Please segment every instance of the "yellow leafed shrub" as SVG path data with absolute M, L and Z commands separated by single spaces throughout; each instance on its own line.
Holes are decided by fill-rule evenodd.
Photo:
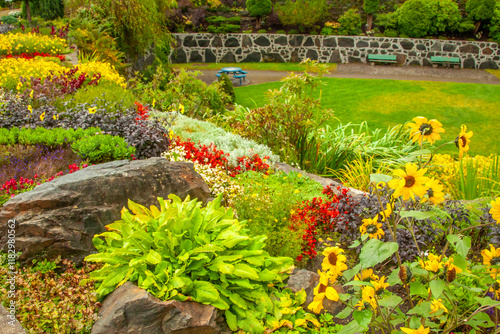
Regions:
M 58 37 L 54 37 L 32 33 L 22 34 L 20 33 L 14 34 L 8 33 L 10 34 L 0 34 L 0 55 L 19 55 L 23 53 L 32 53 L 36 52 L 45 53 L 52 55 L 57 55 L 66 53 L 67 47 L 67 42 L 63 39 Z

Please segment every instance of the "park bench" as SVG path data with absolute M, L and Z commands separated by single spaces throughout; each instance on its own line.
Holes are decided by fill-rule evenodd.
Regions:
M 435 68 L 440 64 L 444 66 L 448 67 L 452 65 L 456 68 L 460 68 L 460 58 L 458 57 L 451 57 L 435 56 L 431 56 L 431 62 Z
M 232 77 L 239 79 L 240 85 L 241 87 L 242 83 L 242 78 L 243 80 L 246 76 L 246 74 L 236 74 Z M 243 72 L 242 70 L 241 72 Z
M 397 63 L 397 59 L 395 55 L 387 55 L 373 54 L 369 54 L 367 60 L 372 64 L 370 65 L 374 65 L 376 63 Z

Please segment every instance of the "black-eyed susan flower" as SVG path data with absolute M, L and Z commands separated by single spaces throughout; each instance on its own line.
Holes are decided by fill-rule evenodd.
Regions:
M 437 256 L 431 253 L 428 256 L 428 260 L 426 261 L 421 260 L 423 259 L 419 259 L 419 262 L 422 268 L 429 271 L 436 273 L 439 269 L 443 268 L 443 263 L 441 262 L 442 256 Z
M 369 304 L 372 308 L 372 309 L 376 310 L 377 308 L 376 293 L 374 288 L 370 286 L 364 286 L 362 289 L 362 301 L 365 303 Z
M 436 205 L 443 202 L 444 200 L 443 185 L 437 180 L 433 178 L 432 178 L 424 185 L 428 187 L 426 194 L 422 199 L 422 203 L 424 203 L 428 200 L 434 204 Z
M 448 270 L 446 271 L 454 270 L 458 274 L 463 272 L 463 270 L 462 269 L 458 267 L 453 264 L 453 258 L 448 258 L 448 260 L 444 262 L 444 267 Z
M 499 197 L 489 203 L 493 206 L 492 207 L 489 212 L 490 213 L 491 213 L 494 220 L 496 220 L 497 224 L 499 224 L 500 222 L 500 197 Z
M 462 125 L 460 134 L 456 137 L 455 141 L 455 145 L 459 148 L 459 156 L 461 160 L 462 158 L 464 153 L 467 153 L 469 149 L 470 138 L 473 136 L 473 132 L 471 131 L 467 133 L 466 131 L 467 129 L 466 125 Z
M 90 108 L 88 110 L 89 114 L 95 114 L 97 110 L 97 108 L 95 107 Z
M 434 299 L 431 303 L 431 310 L 430 314 L 438 312 L 439 310 L 443 310 L 444 312 L 448 312 L 447 308 L 446 308 L 442 302 L 442 299 Z
M 419 141 L 420 146 L 423 141 L 428 141 L 431 145 L 437 140 L 441 139 L 440 133 L 444 133 L 445 131 L 443 128 L 441 123 L 435 119 L 430 120 L 428 121 L 426 117 L 419 116 L 412 119 L 416 123 L 409 123 L 408 125 L 411 129 L 410 135 L 413 142 Z
M 378 215 L 377 215 L 372 219 L 362 219 L 363 223 L 360 227 L 359 229 L 362 235 L 367 234 L 370 238 L 371 239 L 379 239 L 386 233 L 381 229 L 382 225 L 382 224 L 378 222 Z
M 28 105 L 28 109 L 30 113 L 31 114 L 33 110 L 32 106 L 30 105 Z
M 406 328 L 402 327 L 401 330 L 406 334 L 428 334 L 430 330 L 430 328 L 424 328 L 424 327 L 422 324 L 418 329 L 414 329 Z
M 381 217 L 381 221 L 386 221 L 386 218 L 390 217 L 393 211 L 393 208 L 391 204 L 389 203 L 386 204 L 386 209 L 380 212 L 379 214 Z
M 314 289 L 314 294 L 315 296 L 312 302 L 309 304 L 308 308 L 315 313 L 319 313 L 323 308 L 323 302 L 324 298 L 334 301 L 338 301 L 339 297 L 338 293 L 334 288 L 329 285 L 330 278 L 328 274 L 320 271 L 318 271 L 320 278 L 318 285 Z
M 384 281 L 387 279 L 384 275 L 377 280 L 372 280 L 371 282 L 373 285 L 375 290 L 375 294 L 378 295 L 379 295 L 390 285 Z
M 481 254 L 483 258 L 483 264 L 487 266 L 498 265 L 500 265 L 500 248 L 496 248 L 492 245 L 490 243 L 490 249 L 485 249 L 481 251 Z M 489 268 L 491 276 L 495 278 L 500 272 L 500 270 L 496 268 Z
M 337 246 L 335 247 L 328 247 L 321 253 L 325 256 L 322 263 L 322 267 L 323 271 L 329 271 L 332 276 L 336 275 L 340 275 L 343 271 L 347 269 L 346 261 L 346 257 L 341 253 L 345 252 Z
M 45 114 L 47 113 L 43 112 L 40 116 L 40 120 L 43 121 L 45 117 Z
M 373 269 L 363 269 L 360 274 L 355 275 L 354 279 L 359 281 L 363 281 L 368 282 L 374 280 L 378 280 L 379 278 L 378 276 L 373 273 Z
M 395 189 L 394 196 L 396 198 L 403 196 L 404 201 L 410 198 L 414 199 L 415 195 L 421 198 L 425 195 L 428 188 L 424 185 L 429 181 L 429 178 L 424 176 L 427 169 L 421 169 L 419 170 L 417 165 L 412 163 L 407 163 L 405 167 L 405 171 L 401 169 L 396 169 L 394 172 L 395 175 L 399 177 L 389 181 L 389 186 L 391 189 Z

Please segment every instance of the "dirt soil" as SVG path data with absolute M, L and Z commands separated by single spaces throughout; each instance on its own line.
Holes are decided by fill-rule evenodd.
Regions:
M 420 66 L 404 66 L 382 65 L 354 64 L 338 64 L 336 71 L 326 76 L 328 77 L 345 78 L 376 79 L 405 80 L 468 83 L 491 84 L 500 85 L 500 79 L 490 73 L 483 70 L 465 69 L 435 68 Z M 252 85 L 277 81 L 288 75 L 288 72 L 280 71 L 267 71 L 249 70 L 243 85 Z M 202 74 L 199 78 L 208 84 L 217 80 L 216 74 L 217 70 L 201 70 Z M 237 88 L 239 85 L 239 80 L 231 79 Z M 245 69 L 244 63 L 242 63 L 240 68 Z

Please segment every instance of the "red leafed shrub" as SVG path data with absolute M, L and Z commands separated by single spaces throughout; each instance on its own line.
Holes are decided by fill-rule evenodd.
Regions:
M 136 120 L 147 120 L 149 117 L 149 113 L 148 115 L 149 109 L 149 108 L 136 101 L 133 103 L 135 103 L 137 110 L 137 115 Z
M 317 255 L 316 248 L 318 244 L 318 235 L 325 235 L 331 232 L 338 231 L 343 229 L 343 224 L 347 224 L 349 220 L 359 216 L 353 211 L 355 203 L 347 188 L 337 187 L 339 194 L 336 194 L 330 186 L 326 186 L 321 192 L 327 196 L 327 200 L 320 198 L 314 198 L 310 201 L 304 202 L 302 206 L 291 218 L 295 223 L 295 227 L 306 225 L 305 233 L 302 238 L 303 239 L 302 254 L 297 257 L 297 261 L 301 261 L 304 257 L 308 258 L 312 258 Z
M 65 55 L 52 55 L 45 53 L 36 52 L 32 53 L 23 53 L 20 55 L 6 55 L 5 58 L 17 58 L 32 59 L 38 56 L 41 57 L 56 57 L 60 59 L 61 61 L 65 61 Z

